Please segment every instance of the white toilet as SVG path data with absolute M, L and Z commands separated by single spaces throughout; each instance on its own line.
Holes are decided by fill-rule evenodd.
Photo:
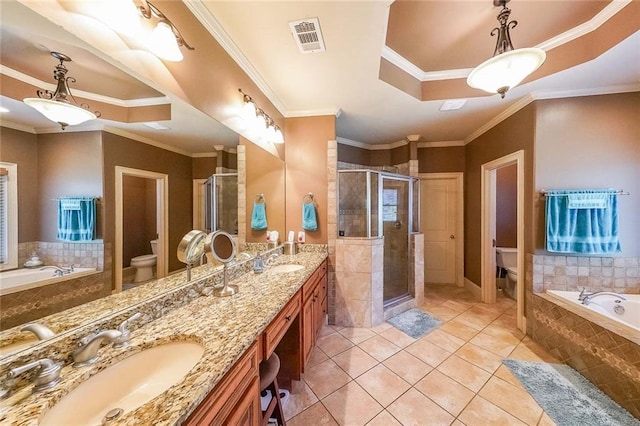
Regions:
M 132 258 L 130 263 L 131 267 L 137 268 L 136 269 L 134 281 L 135 283 L 145 281 L 152 279 L 154 275 L 153 268 L 157 262 L 157 257 L 156 253 L 157 247 L 157 240 L 153 240 L 149 243 L 151 244 L 152 254 L 137 256 Z
M 497 263 L 497 267 L 503 268 L 507 271 L 505 291 L 509 297 L 516 299 L 517 277 L 518 273 L 517 264 L 517 248 L 496 247 Z

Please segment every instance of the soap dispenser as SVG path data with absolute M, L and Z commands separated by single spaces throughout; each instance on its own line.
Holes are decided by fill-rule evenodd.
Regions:
M 264 270 L 264 262 L 262 258 L 260 253 L 257 253 L 253 261 L 253 269 L 254 273 L 262 273 Z

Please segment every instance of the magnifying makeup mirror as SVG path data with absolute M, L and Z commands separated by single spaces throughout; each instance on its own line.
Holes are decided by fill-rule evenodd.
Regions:
M 235 258 L 236 252 L 236 245 L 232 236 L 228 233 L 224 231 L 217 231 L 208 235 L 205 244 L 205 248 L 208 258 L 214 257 L 212 258 L 224 265 L 223 274 L 223 278 L 224 286 L 221 288 L 214 289 L 212 293 L 214 296 L 221 297 L 231 296 L 238 292 L 238 286 L 228 284 L 227 269 L 227 265 Z
M 177 250 L 177 256 L 179 260 L 187 265 L 187 281 L 191 281 L 191 269 L 194 264 L 200 260 L 205 251 L 205 240 L 207 236 L 205 232 L 197 230 L 192 230 L 185 235 L 179 244 Z

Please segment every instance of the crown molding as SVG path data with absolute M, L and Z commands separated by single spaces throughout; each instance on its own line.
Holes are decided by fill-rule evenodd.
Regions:
M 213 158 L 217 157 L 217 153 L 215 152 L 206 152 L 202 153 L 195 153 L 190 156 L 193 158 Z
M 402 140 L 391 143 L 385 144 L 377 144 L 373 145 L 351 140 L 346 138 L 336 137 L 336 143 L 351 146 L 363 149 L 372 151 L 379 150 L 388 150 L 396 148 L 407 145 L 409 142 L 405 140 Z
M 285 118 L 311 117 L 316 116 L 334 116 L 338 119 L 342 113 L 342 108 L 326 108 L 328 109 L 306 110 L 300 110 L 286 111 Z
M 4 127 L 24 132 L 33 134 L 37 134 L 35 128 L 19 123 L 3 119 L 1 120 L 0 121 L 0 127 Z
M 73 91 L 74 96 L 103 103 L 124 107 L 152 106 L 166 104 L 170 103 L 170 98 L 166 96 L 125 100 L 102 95 L 75 89 Z M 31 85 L 52 91 L 56 91 L 56 85 L 51 83 L 42 81 L 21 72 L 0 64 L 0 73 L 18 80 Z
M 453 147 L 462 146 L 466 145 L 464 140 L 459 140 L 457 141 L 438 141 L 420 142 L 417 144 L 418 148 L 430 148 L 449 147 Z
M 231 57 L 256 85 L 282 115 L 287 116 L 286 109 L 277 96 L 242 52 L 208 8 L 206 6 L 202 0 L 187 0 L 185 5 Z
M 512 104 L 478 129 L 465 138 L 464 141 L 465 145 L 469 143 L 483 134 L 495 126 L 520 110 L 535 100 L 532 94 L 527 94 Z
M 177 153 L 189 157 L 193 157 L 193 154 L 184 150 L 165 144 L 149 138 L 132 133 L 128 131 L 107 126 L 105 126 L 102 130 L 109 133 L 120 136 L 143 143 L 159 148 Z

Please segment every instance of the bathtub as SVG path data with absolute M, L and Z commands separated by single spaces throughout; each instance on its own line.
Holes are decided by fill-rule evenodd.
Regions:
M 19 269 L 0 273 L 0 296 L 26 290 L 76 278 L 91 274 L 96 272 L 96 268 L 75 268 L 73 272 L 64 275 L 60 277 L 54 276 L 54 269 L 48 269 L 44 270 L 36 269 Z
M 608 296 L 604 295 L 593 299 L 588 306 L 583 305 L 581 301 L 578 300 L 579 292 L 552 290 L 547 290 L 546 293 L 552 296 L 569 302 L 575 305 L 580 309 L 587 312 L 594 312 L 609 320 L 613 320 L 620 323 L 623 327 L 629 327 L 637 332 L 640 332 L 640 295 L 634 294 L 621 294 L 628 300 L 623 300 L 618 299 L 614 296 Z M 624 309 L 617 308 L 620 313 L 616 313 L 614 309 L 618 305 Z

